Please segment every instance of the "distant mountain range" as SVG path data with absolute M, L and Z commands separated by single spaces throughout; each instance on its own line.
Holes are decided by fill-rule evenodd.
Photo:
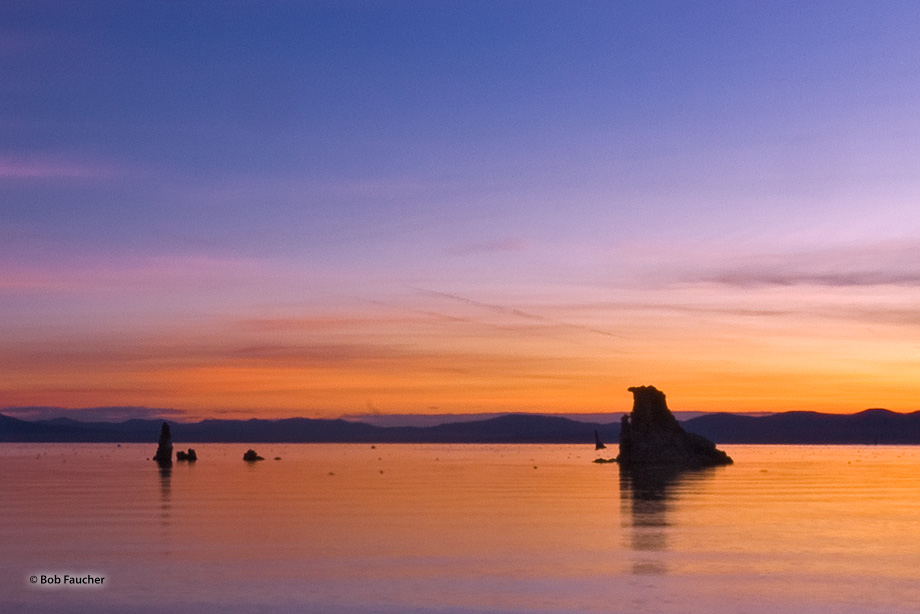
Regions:
M 297 418 L 278 420 L 206 420 L 194 423 L 170 422 L 174 443 L 282 443 L 594 443 L 594 429 L 606 443 L 617 444 L 619 435 L 619 419 L 607 423 L 578 421 L 562 417 L 531 414 L 508 414 L 481 420 L 453 422 L 430 426 L 378 426 L 356 421 Z M 854 414 L 828 414 L 813 412 L 789 412 L 758 416 L 724 413 L 705 414 L 681 422 L 685 429 L 704 436 L 717 443 L 802 444 L 920 444 L 920 412 L 904 414 L 881 409 L 872 409 Z M 21 420 L 0 414 L 0 442 L 156 442 L 163 420 L 135 419 L 118 422 L 80 422 L 67 418 L 33 421 Z
M 686 428 L 719 443 L 831 444 L 920 444 L 920 412 L 898 413 L 883 409 L 869 409 L 855 414 L 829 414 L 805 411 L 788 412 L 756 417 L 725 413 L 706 414 L 683 423 Z

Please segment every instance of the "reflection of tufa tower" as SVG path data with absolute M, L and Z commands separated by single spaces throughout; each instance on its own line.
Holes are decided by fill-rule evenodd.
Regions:
M 678 470 L 669 470 L 665 468 L 646 468 L 633 471 L 621 468 L 620 475 L 620 491 L 623 526 L 630 528 L 628 545 L 632 553 L 632 573 L 640 575 L 651 574 L 659 576 L 668 572 L 667 559 L 669 525 L 668 518 L 669 509 L 674 503 L 679 489 L 675 488 L 685 473 Z
M 171 432 L 168 424 L 165 421 L 162 426 L 156 453 L 153 458 L 161 467 L 168 467 L 172 465 L 172 451 Z

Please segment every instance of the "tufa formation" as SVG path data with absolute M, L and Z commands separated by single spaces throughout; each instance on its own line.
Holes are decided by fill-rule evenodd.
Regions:
M 162 425 L 161 432 L 159 437 L 157 450 L 153 458 L 161 467 L 168 467 L 172 465 L 172 452 L 173 448 L 171 440 L 171 432 L 168 423 L 164 422 Z
M 264 458 L 258 455 L 254 450 L 250 449 L 243 455 L 243 460 L 247 462 L 252 462 L 264 460 Z
M 652 386 L 640 386 L 627 389 L 635 396 L 632 412 L 622 417 L 618 461 L 622 467 L 630 468 L 649 467 L 665 467 L 681 469 L 690 469 L 732 464 L 732 459 L 724 452 L 717 449 L 714 443 L 701 436 L 685 431 L 667 407 L 664 393 Z
M 197 461 L 197 455 L 196 451 L 192 448 L 188 448 L 188 452 L 180 450 L 176 452 L 176 461 L 182 461 L 193 462 Z

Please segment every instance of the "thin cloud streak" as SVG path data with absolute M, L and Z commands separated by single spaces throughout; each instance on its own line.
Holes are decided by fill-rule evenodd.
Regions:
M 456 325 L 478 329 L 485 329 L 490 332 L 499 331 L 518 337 L 531 337 L 538 334 L 545 326 L 530 325 L 530 326 L 503 324 L 486 321 L 481 318 L 459 316 L 429 309 L 422 309 L 376 300 L 358 299 L 362 302 L 387 308 L 396 311 L 415 314 L 422 317 L 405 321 L 418 325 L 436 323 Z M 394 318 L 392 322 L 397 322 L 400 318 Z
M 529 320 L 548 324 L 552 326 L 584 331 L 596 334 L 619 339 L 628 339 L 628 337 L 600 329 L 556 320 L 514 308 L 479 301 L 453 294 L 418 288 L 414 288 L 414 290 L 436 297 L 444 298 L 499 313 Z
M 528 241 L 519 237 L 510 237 L 502 239 L 469 245 L 456 250 L 456 254 L 468 256 L 525 252 L 531 246 Z
M 100 164 L 90 164 L 57 160 L 21 160 L 6 158 L 0 158 L 0 179 L 19 180 L 80 179 L 110 179 L 123 173 L 111 166 Z
M 257 259 L 229 258 L 201 255 L 177 255 L 124 259 L 119 262 L 104 258 L 87 258 L 81 262 L 53 263 L 44 265 L 14 264 L 0 267 L 3 278 L 0 282 L 0 290 L 20 290 L 36 292 L 86 292 L 91 291 L 148 288 L 154 290 L 165 290 L 188 286 L 198 286 L 202 284 L 227 286 L 240 284 L 242 280 L 253 281 L 272 273 L 269 264 Z
M 920 309 L 910 306 L 916 302 L 914 296 L 903 296 L 901 302 L 894 302 L 888 298 L 855 297 L 849 294 L 838 295 L 828 295 L 829 289 L 825 291 L 815 290 L 815 295 L 799 295 L 791 296 L 786 292 L 797 290 L 791 285 L 772 286 L 780 294 L 754 299 L 759 307 L 731 306 L 731 303 L 740 300 L 736 295 L 721 297 L 721 302 L 715 302 L 719 297 L 711 296 L 708 304 L 673 302 L 600 302 L 557 305 L 557 309 L 566 313 L 591 313 L 594 317 L 603 318 L 613 314 L 620 318 L 626 314 L 642 315 L 655 314 L 665 317 L 669 314 L 681 314 L 691 316 L 704 316 L 727 327 L 730 318 L 733 322 L 752 321 L 789 321 L 824 320 L 840 322 L 878 324 L 897 326 L 920 326 Z M 750 303 L 753 299 L 743 298 L 744 302 Z M 745 286 L 751 290 L 755 286 Z M 771 307 L 771 302 L 778 306 Z
M 599 312 L 603 313 L 632 312 L 644 313 L 651 312 L 664 312 L 750 317 L 783 317 L 793 315 L 799 312 L 791 309 L 734 307 L 714 304 L 707 305 L 659 302 L 633 302 L 599 301 L 594 303 L 561 304 L 554 307 L 559 310 L 565 312 Z
M 775 254 L 749 255 L 743 264 L 718 268 L 714 271 L 687 276 L 688 281 L 718 284 L 722 286 L 744 288 L 762 286 L 816 286 L 836 288 L 882 286 L 895 286 L 912 287 L 920 285 L 920 244 L 914 242 L 892 241 L 883 243 L 809 251 L 781 255 Z
M 805 285 L 835 287 L 860 287 L 885 285 L 908 286 L 920 286 L 920 270 L 916 273 L 895 273 L 884 271 L 860 271 L 837 273 L 811 273 L 779 272 L 750 269 L 729 271 L 703 281 L 729 286 L 743 287 L 764 286 L 794 286 Z

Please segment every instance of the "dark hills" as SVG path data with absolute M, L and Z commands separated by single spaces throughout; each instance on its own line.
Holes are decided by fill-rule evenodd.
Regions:
M 380 427 L 358 422 L 300 418 L 277 420 L 206 420 L 194 423 L 170 422 L 173 442 L 209 443 L 505 443 L 594 443 L 594 430 L 598 431 L 602 440 L 609 444 L 619 442 L 619 420 L 607 424 L 583 422 L 565 418 L 530 414 L 510 414 L 479 421 L 454 422 L 424 427 Z M 759 417 L 725 413 L 707 414 L 682 422 L 683 428 L 719 443 L 800 444 L 920 444 L 920 412 L 903 414 L 881 409 L 872 409 L 854 414 L 844 415 L 809 412 L 788 412 Z M 155 442 L 163 421 L 134 419 L 121 422 L 80 422 L 66 418 L 38 421 L 25 421 L 0 414 L 0 442 L 110 442 L 114 443 Z
M 883 409 L 870 409 L 854 414 L 828 414 L 804 411 L 788 412 L 759 417 L 754 417 L 724 413 L 707 414 L 693 419 L 684 424 L 688 429 L 719 443 L 816 444 L 920 444 L 920 412 L 902 414 Z
M 512 414 L 480 421 L 449 423 L 426 427 L 379 427 L 357 422 L 300 418 L 277 420 L 206 420 L 195 423 L 170 423 L 173 442 L 222 443 L 252 442 L 333 443 L 575 443 L 594 440 L 593 430 L 599 430 L 603 438 L 615 441 L 619 430 L 618 425 L 585 423 L 558 417 Z M 119 423 L 78 422 L 64 418 L 31 422 L 0 415 L 0 442 L 149 442 L 156 439 L 162 420 L 131 420 Z

